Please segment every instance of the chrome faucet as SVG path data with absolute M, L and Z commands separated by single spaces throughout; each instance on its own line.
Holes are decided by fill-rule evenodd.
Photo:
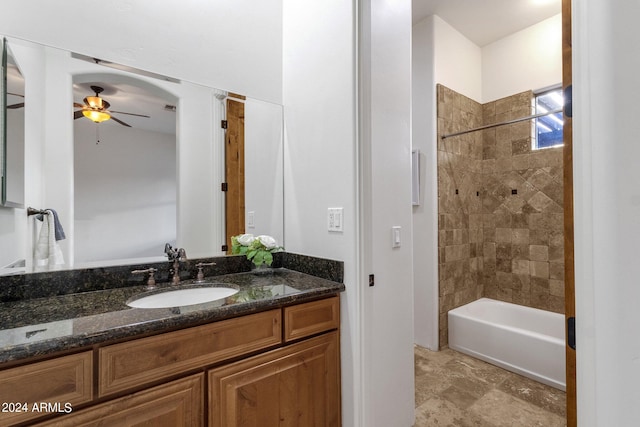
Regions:
M 166 243 L 164 251 L 172 265 L 172 271 L 173 275 L 172 282 L 175 286 L 180 283 L 179 269 L 180 265 L 180 261 L 184 261 L 187 259 L 186 252 L 183 248 L 174 248 L 168 243 Z

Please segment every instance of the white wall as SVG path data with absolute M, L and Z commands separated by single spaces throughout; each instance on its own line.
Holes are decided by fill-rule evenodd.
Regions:
M 537 24 L 483 47 L 482 52 L 482 103 L 488 102 L 524 91 L 541 89 L 560 84 L 562 75 L 562 40 L 561 15 L 559 14 Z
M 476 101 L 482 100 L 483 83 L 482 78 L 482 52 L 480 48 L 439 17 L 431 17 L 433 25 L 434 48 L 435 82 L 446 86 Z
M 7 168 L 6 173 L 7 180 L 6 185 L 7 201 L 20 205 L 24 205 L 24 178 L 25 174 L 24 169 L 24 135 L 25 129 L 24 108 L 19 108 L 15 109 L 6 109 L 7 124 L 6 131 L 6 152 L 7 158 L 5 163 Z M 8 94 L 7 99 L 7 105 L 11 105 L 14 102 L 23 102 L 23 99 L 18 97 L 12 97 Z M 8 86 L 8 90 L 15 93 L 15 90 Z M 13 101 L 9 99 L 13 98 Z
M 14 209 L 0 208 L 0 247 L 5 248 L 0 254 L 0 274 L 8 274 L 15 270 L 10 269 L 4 270 L 1 268 L 11 264 L 17 261 L 25 259 L 23 255 L 26 250 L 26 238 L 22 237 L 26 235 L 26 223 L 22 217 L 27 214 L 21 209 Z
M 254 224 L 251 228 L 247 222 L 245 226 L 246 232 L 258 235 L 265 234 L 274 237 L 280 245 L 284 243 L 283 218 L 284 214 L 283 167 L 283 151 L 282 106 L 254 100 L 246 100 L 245 105 L 245 138 L 246 142 L 245 151 L 245 213 L 254 212 Z
M 413 208 L 414 252 L 414 319 L 415 343 L 433 350 L 438 350 L 438 330 L 439 316 L 438 299 L 439 291 L 438 276 L 437 157 L 436 84 L 442 84 L 475 100 L 482 99 L 481 49 L 439 17 L 434 15 L 426 18 L 413 26 L 412 55 L 412 147 L 421 151 L 421 205 Z
M 410 150 L 410 82 L 411 1 L 389 2 L 376 0 L 353 4 L 336 0 L 317 2 L 286 0 L 284 4 L 284 38 L 285 172 L 285 230 L 287 250 L 345 261 L 345 291 L 342 295 L 342 370 L 343 426 L 410 426 L 413 422 L 414 400 L 413 394 L 412 269 Z M 355 34 L 360 42 L 362 126 L 361 145 L 356 144 L 357 120 L 355 90 Z M 328 207 L 344 207 L 344 233 L 327 232 L 327 211 Z M 394 224 L 402 227 L 403 246 L 391 249 L 391 228 Z M 366 279 L 370 273 L 376 274 L 376 287 L 368 288 Z
M 439 317 L 438 298 L 439 294 L 438 273 L 438 222 L 437 179 L 436 106 L 435 21 L 439 18 L 430 16 L 413 26 L 412 39 L 412 148 L 420 150 L 420 205 L 413 208 L 414 300 L 414 343 L 435 351 L 438 350 L 438 327 Z
M 562 76 L 561 37 L 561 16 L 560 14 L 480 48 L 435 14 L 415 25 L 419 27 L 432 27 L 429 41 L 423 33 L 414 43 L 417 49 L 430 49 L 428 44 L 433 43 L 433 60 L 435 68 L 435 82 L 442 84 L 478 102 L 484 103 L 527 90 L 536 90 L 559 84 Z
M 7 158 L 5 162 L 7 169 L 5 176 L 7 180 L 6 189 L 8 196 L 7 200 L 17 203 L 24 203 L 24 192 L 20 189 L 24 188 L 25 173 L 21 166 L 24 161 L 24 150 L 23 145 L 25 129 L 24 122 L 24 108 L 6 110 L 7 123 L 11 123 L 6 130 L 6 142 Z M 26 224 L 24 220 L 24 210 L 5 208 L 0 207 L 0 247 L 9 249 L 0 251 L 0 272 L 2 267 L 23 259 L 27 242 L 26 238 L 18 238 L 26 235 Z M 9 105 L 13 103 L 8 97 L 7 101 Z M 19 97 L 15 102 L 22 102 Z
M 177 188 L 176 165 L 176 135 L 125 127 L 112 121 L 97 125 L 87 119 L 74 120 L 74 173 L 75 263 L 162 256 L 165 243 L 176 244 L 176 200 Z
M 638 282 L 640 271 L 637 255 L 640 238 L 640 169 L 637 165 L 640 154 L 638 139 L 640 132 L 637 71 L 640 67 L 640 32 L 636 20 L 640 13 L 640 3 L 623 0 L 602 1 L 594 0 L 572 1 L 573 39 L 573 133 L 576 302 L 578 420 L 579 426 L 633 426 L 640 425 L 640 342 L 638 337 L 640 289 Z
M 219 174 L 223 160 L 218 157 L 217 145 L 223 144 L 224 139 L 220 140 L 220 118 L 216 116 L 215 91 L 204 87 L 181 83 L 180 88 L 180 100 L 177 106 L 177 142 L 178 146 L 177 159 L 178 189 L 177 203 L 178 207 L 177 218 L 177 245 L 187 250 L 188 257 L 195 258 L 224 254 L 220 250 L 224 237 L 219 232 L 219 224 L 223 222 L 223 212 L 219 200 L 221 196 Z M 210 116 L 212 120 L 201 120 Z
M 361 109 L 360 162 L 361 238 L 360 245 L 361 275 L 359 285 L 364 287 L 363 314 L 363 388 L 365 393 L 363 426 L 412 426 L 414 419 L 413 289 L 413 261 L 411 183 L 411 0 L 368 0 L 362 2 L 360 37 L 360 91 Z M 402 247 L 392 248 L 392 226 L 401 226 Z M 369 274 L 375 274 L 375 287 L 368 287 L 365 282 Z
M 336 0 L 317 2 L 284 0 L 283 94 L 285 127 L 285 231 L 286 247 L 288 251 L 340 260 L 345 262 L 345 285 L 347 289 L 341 296 L 341 335 L 343 426 L 362 426 L 357 408 L 361 407 L 362 391 L 360 387 L 360 335 L 359 302 L 361 290 L 356 269 L 357 224 L 356 219 L 356 154 L 354 145 L 356 129 L 355 102 L 355 67 L 354 32 L 355 12 L 353 3 Z M 327 211 L 328 207 L 342 207 L 344 211 L 344 232 L 327 232 Z
M 9 0 L 3 2 L 3 12 L 0 16 L 0 31 L 5 35 L 21 38 L 154 72 L 278 103 L 282 101 L 282 0 L 238 0 L 231 2 L 224 0 L 185 0 L 178 2 L 166 0 L 144 0 L 136 1 L 120 0 L 104 2 L 92 0 L 57 0 L 49 1 L 25 0 Z

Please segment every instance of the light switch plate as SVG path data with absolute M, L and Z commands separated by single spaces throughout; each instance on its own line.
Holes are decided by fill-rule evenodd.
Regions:
M 392 229 L 392 248 L 397 248 L 401 247 L 401 227 L 399 226 L 393 226 Z
M 333 232 L 340 232 L 344 231 L 343 222 L 343 208 L 339 207 L 337 208 L 328 208 L 328 223 L 327 230 Z
M 247 228 L 255 228 L 255 213 L 254 211 L 251 211 L 247 212 Z

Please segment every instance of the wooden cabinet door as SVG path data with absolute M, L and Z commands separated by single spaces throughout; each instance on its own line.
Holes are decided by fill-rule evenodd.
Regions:
M 209 371 L 209 425 L 219 427 L 277 426 L 281 427 L 290 426 L 310 427 L 341 426 L 340 399 L 339 346 L 338 331 L 330 333 L 238 362 Z
M 0 413 L 0 426 L 8 426 L 42 417 L 51 411 L 65 410 L 67 406 L 71 407 L 89 402 L 93 399 L 93 359 L 91 351 L 76 354 L 8 369 L 0 371 L 0 404 L 5 405 L 19 405 L 17 406 L 3 406 Z M 45 405 L 44 409 L 38 410 L 41 405 Z M 45 409 L 53 405 L 54 409 Z
M 199 374 L 190 377 L 184 378 L 89 408 L 68 414 L 44 423 L 38 426 L 75 427 L 103 427 L 107 426 L 120 427 L 196 427 L 204 425 L 204 374 Z

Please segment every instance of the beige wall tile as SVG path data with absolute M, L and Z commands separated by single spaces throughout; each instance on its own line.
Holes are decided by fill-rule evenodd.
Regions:
M 530 260 L 535 261 L 549 261 L 549 247 L 544 245 L 529 245 L 529 256 Z
M 532 277 L 547 279 L 549 279 L 549 263 L 541 261 L 530 261 L 530 269 Z
M 528 121 L 482 131 L 438 141 L 438 184 L 440 285 L 440 311 L 444 317 L 449 309 L 483 296 L 561 312 L 563 308 L 564 250 L 562 199 L 562 149 L 531 150 L 532 129 Z M 438 84 L 438 135 L 525 116 L 531 113 L 532 91 L 527 91 L 482 105 Z M 441 344 L 446 346 L 447 324 L 444 320 L 440 325 Z

